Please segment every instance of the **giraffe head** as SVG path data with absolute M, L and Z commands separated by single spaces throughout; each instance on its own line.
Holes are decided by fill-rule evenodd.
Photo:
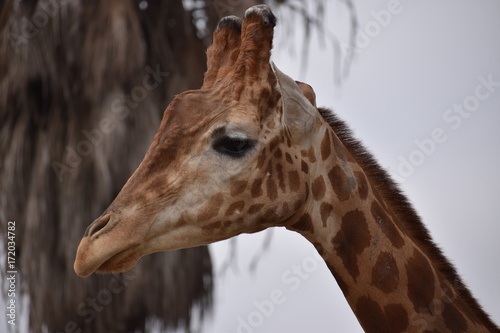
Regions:
M 253 233 L 271 226 L 285 225 L 297 218 L 307 202 L 308 190 L 306 175 L 308 167 L 298 158 L 299 152 L 309 146 L 319 114 L 315 108 L 314 93 L 308 85 L 296 82 L 278 70 L 270 61 L 275 17 L 266 5 L 259 5 L 247 10 L 243 20 L 236 17 L 226 17 L 220 21 L 214 34 L 213 43 L 207 51 L 207 68 L 202 89 L 185 92 L 175 97 L 166 110 L 158 131 L 144 159 L 106 211 L 88 227 L 78 249 L 74 266 L 76 273 L 85 277 L 96 271 L 117 272 L 132 268 L 139 258 L 150 253 L 204 245 L 231 237 L 241 233 Z

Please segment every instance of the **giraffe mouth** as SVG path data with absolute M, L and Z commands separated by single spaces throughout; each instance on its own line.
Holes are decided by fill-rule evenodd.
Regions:
M 130 247 L 113 255 L 98 267 L 95 272 L 98 273 L 117 273 L 125 271 L 133 267 L 142 256 L 138 255 L 137 248 L 140 245 L 134 245 Z
M 140 244 L 136 243 L 123 247 L 115 248 L 108 251 L 103 251 L 102 247 L 100 248 L 91 243 L 88 238 L 84 238 L 77 251 L 74 267 L 76 274 L 82 277 L 87 277 L 95 272 L 102 273 L 116 273 L 125 271 L 133 267 L 142 255 L 139 250 Z

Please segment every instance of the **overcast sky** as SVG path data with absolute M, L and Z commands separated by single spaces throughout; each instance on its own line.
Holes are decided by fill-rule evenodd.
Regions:
M 302 76 L 300 69 L 301 31 L 296 31 L 294 37 L 285 37 L 283 26 L 287 24 L 301 30 L 300 20 L 292 21 L 289 14 L 281 16 L 276 31 L 274 61 L 281 70 L 296 79 L 307 82 L 315 89 L 318 105 L 330 107 L 351 125 L 357 135 L 399 182 L 436 241 L 455 265 L 467 285 L 496 322 L 500 324 L 500 273 L 498 241 L 500 230 L 500 215 L 498 211 L 500 195 L 500 39 L 500 2 L 494 0 L 390 1 L 355 2 L 360 26 L 359 47 L 349 75 L 340 86 L 334 85 L 333 50 L 329 44 L 320 49 L 316 35 L 312 36 L 308 65 Z M 262 247 L 266 232 L 238 237 L 237 246 L 238 255 L 235 267 L 217 278 L 214 320 L 203 325 L 204 332 L 245 332 L 358 332 L 362 331 L 332 276 L 311 245 L 299 234 L 276 228 L 269 248 L 260 260 L 255 273 L 248 270 L 251 259 Z M 326 14 L 328 30 L 342 42 L 347 42 L 347 12 L 341 4 L 327 0 Z M 216 267 L 220 266 L 228 254 L 229 241 L 210 246 Z M 274 296 L 281 295 L 273 309 L 263 305 Z M 304 274 L 298 274 L 294 267 L 301 267 Z M 295 55 L 291 55 L 290 48 L 295 48 Z

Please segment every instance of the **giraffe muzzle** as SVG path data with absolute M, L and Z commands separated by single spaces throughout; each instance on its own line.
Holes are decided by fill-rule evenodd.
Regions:
M 143 241 L 138 237 L 133 237 L 138 235 L 130 235 L 124 227 L 124 224 L 120 225 L 118 215 L 112 212 L 105 212 L 102 216 L 97 219 L 87 228 L 78 248 L 74 265 L 74 269 L 77 275 L 82 277 L 86 277 L 97 271 L 102 272 L 120 272 L 129 269 L 134 266 L 140 256 L 139 248 Z M 122 237 L 127 233 L 130 237 Z M 110 234 L 113 229 L 116 232 Z

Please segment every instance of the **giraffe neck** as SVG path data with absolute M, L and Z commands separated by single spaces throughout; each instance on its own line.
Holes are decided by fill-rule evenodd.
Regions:
M 289 228 L 302 234 L 315 246 L 334 276 L 364 330 L 368 332 L 407 332 L 438 331 L 467 332 L 498 331 L 495 326 L 466 289 L 452 267 L 433 243 L 417 215 L 386 174 L 378 167 L 369 154 L 354 142 L 344 124 L 335 117 L 320 110 L 328 122 L 318 134 L 316 144 L 302 152 L 303 159 L 309 162 L 310 190 L 309 200 L 301 217 L 291 223 Z

